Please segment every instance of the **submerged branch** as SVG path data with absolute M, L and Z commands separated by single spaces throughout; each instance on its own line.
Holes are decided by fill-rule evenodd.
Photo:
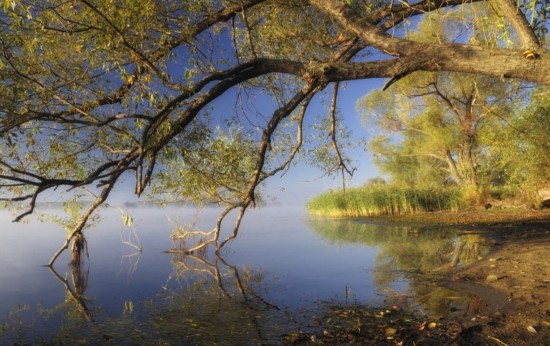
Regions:
M 109 182 L 103 188 L 100 194 L 84 213 L 81 218 L 72 230 L 65 240 L 63 244 L 55 254 L 51 258 L 47 265 L 48 267 L 52 267 L 57 258 L 66 250 L 67 250 L 70 243 L 75 237 L 81 234 L 88 220 L 95 210 L 104 203 L 107 199 L 112 189 L 115 185 L 121 173 L 116 174 L 118 175 L 113 176 Z

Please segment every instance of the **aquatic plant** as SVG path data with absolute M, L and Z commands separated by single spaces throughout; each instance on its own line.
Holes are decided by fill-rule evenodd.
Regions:
M 308 211 L 314 215 L 334 217 L 356 217 L 386 215 L 394 215 L 447 210 L 455 211 L 461 209 L 463 205 L 460 190 L 455 188 L 428 188 L 422 189 L 404 188 L 382 185 L 353 188 L 344 191 L 330 191 L 317 196 L 310 200 L 307 204 Z

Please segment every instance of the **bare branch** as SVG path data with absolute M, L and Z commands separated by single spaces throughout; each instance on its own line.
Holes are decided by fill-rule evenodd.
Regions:
M 337 141 L 336 133 L 337 129 L 337 120 L 336 116 L 337 108 L 337 102 L 339 86 L 338 82 L 334 83 L 333 96 L 331 102 L 330 110 L 329 112 L 330 116 L 331 124 L 329 135 L 331 139 L 331 143 L 337 159 L 337 164 L 336 162 L 337 167 L 342 169 L 343 172 L 347 172 L 351 176 L 353 175 L 353 171 L 349 169 L 349 167 L 344 163 Z

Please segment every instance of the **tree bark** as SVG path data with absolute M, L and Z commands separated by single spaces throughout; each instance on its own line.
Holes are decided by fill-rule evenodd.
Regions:
M 310 3 L 338 21 L 344 29 L 354 33 L 371 45 L 386 54 L 397 57 L 391 61 L 378 61 L 383 70 L 384 77 L 390 77 L 409 74 L 415 71 L 445 71 L 452 72 L 473 73 L 502 78 L 516 78 L 543 84 L 550 85 L 550 53 L 541 50 L 533 59 L 525 58 L 523 49 L 518 50 L 486 47 L 452 43 L 446 44 L 424 43 L 394 37 L 383 32 L 375 26 L 367 22 L 341 1 L 331 0 L 309 0 Z M 358 71 L 356 76 L 363 74 L 364 78 L 370 78 Z M 343 70 L 336 68 L 341 77 Z M 333 81 L 337 80 L 334 75 Z M 360 66 L 355 67 L 360 70 Z
M 452 156 L 450 151 L 448 149 L 446 152 L 446 161 L 448 165 L 451 176 L 455 181 L 457 185 L 463 185 L 463 180 L 461 175 L 458 169 L 455 161 Z
M 517 2 L 514 0 L 496 0 L 496 4 L 516 32 L 520 40 L 522 48 L 527 49 L 536 49 L 540 48 L 540 43 L 532 28 L 519 8 Z

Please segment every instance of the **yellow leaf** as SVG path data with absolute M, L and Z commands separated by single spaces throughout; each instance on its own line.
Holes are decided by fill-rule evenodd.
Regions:
M 387 336 L 395 335 L 394 334 L 398 331 L 394 328 L 389 327 L 387 328 L 386 328 L 385 332 Z
M 435 322 L 431 322 L 428 326 L 428 328 L 432 329 L 436 328 L 437 324 Z
M 418 330 L 420 331 L 424 330 L 426 325 L 426 321 L 423 322 L 423 323 L 419 325 Z

